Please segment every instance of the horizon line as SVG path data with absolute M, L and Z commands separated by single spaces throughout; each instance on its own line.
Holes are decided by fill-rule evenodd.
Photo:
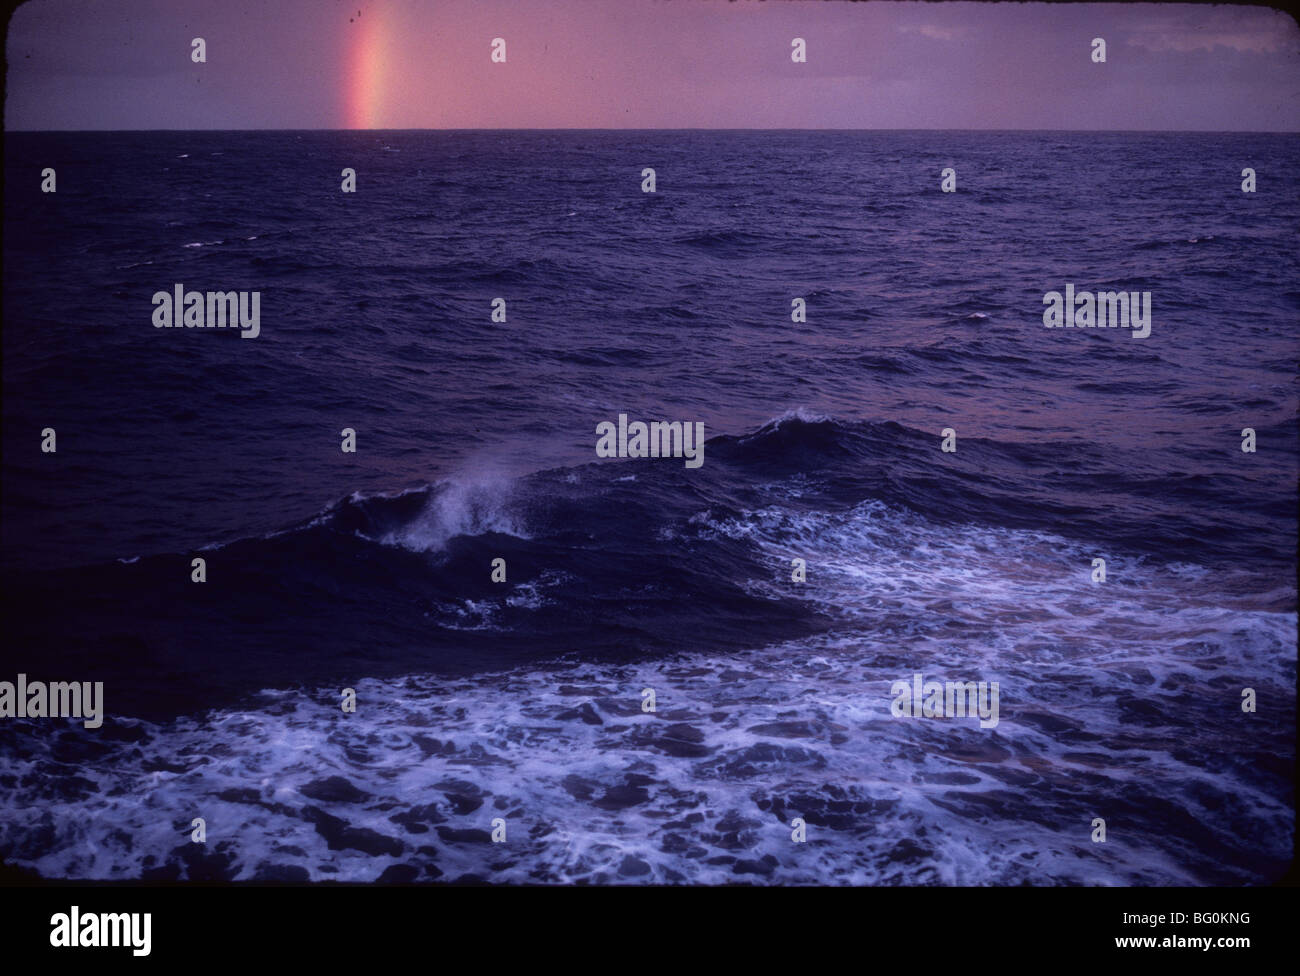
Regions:
M 447 133 L 520 132 L 884 132 L 1037 133 L 1063 133 L 1224 134 L 1297 135 L 1300 130 L 1152 129 L 1129 128 L 1109 129 L 1033 128 L 962 128 L 928 127 L 907 128 L 887 127 L 856 128 L 852 127 L 707 127 L 703 126 L 642 128 L 621 126 L 617 127 L 567 127 L 383 128 L 365 129 L 330 127 L 186 128 L 72 129 L 51 129 L 3 128 L 3 134 L 154 133 L 158 132 L 181 133 L 323 132 L 378 133 L 443 132 Z

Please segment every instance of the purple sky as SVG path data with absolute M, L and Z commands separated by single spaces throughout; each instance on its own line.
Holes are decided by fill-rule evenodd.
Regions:
M 1300 130 L 1300 29 L 1289 16 L 1265 7 L 1134 4 L 890 3 L 676 0 L 29 0 L 8 24 L 5 129 L 468 128 L 932 128 Z M 795 65 L 789 57 L 794 36 L 807 39 L 808 63 Z M 207 42 L 207 64 L 190 62 L 190 40 L 199 35 Z M 506 38 L 507 63 L 490 63 L 492 38 Z M 1107 64 L 1089 60 L 1093 37 L 1107 40 Z

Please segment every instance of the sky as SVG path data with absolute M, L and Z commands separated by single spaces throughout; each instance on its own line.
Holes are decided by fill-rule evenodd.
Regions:
M 839 0 L 123 0 L 30 0 L 15 10 L 6 30 L 5 130 L 489 128 L 837 128 L 1300 131 L 1300 26 L 1285 13 L 1266 7 L 1157 4 L 856 3 Z M 1106 63 L 1093 63 L 1092 39 L 1106 40 Z M 807 63 L 790 58 L 795 37 L 806 40 Z M 206 63 L 190 60 L 195 37 L 206 43 Z M 493 39 L 505 40 L 505 63 L 491 61 Z

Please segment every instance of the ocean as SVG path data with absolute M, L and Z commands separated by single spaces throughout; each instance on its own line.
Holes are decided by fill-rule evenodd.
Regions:
M 1250 885 L 1276 880 L 1292 861 L 1295 815 L 1300 174 L 1295 134 L 691 130 L 5 133 L 1 575 L 6 606 L 0 681 L 103 681 L 104 721 L 6 717 L 0 736 L 0 860 L 45 878 L 578 884 L 1081 885 Z M 1151 293 L 1151 331 L 1044 328 L 1044 295 L 1067 287 Z M 260 293 L 260 331 L 154 328 L 152 295 L 175 289 Z M 598 424 L 634 420 L 704 424 L 703 460 L 597 457 Z M 896 715 L 894 682 L 997 682 L 998 720 Z

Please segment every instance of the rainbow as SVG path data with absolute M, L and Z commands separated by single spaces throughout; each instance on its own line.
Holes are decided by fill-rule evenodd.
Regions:
M 378 5 L 371 4 L 364 9 L 364 15 L 347 25 L 351 35 L 347 61 L 344 104 L 346 127 L 350 129 L 369 129 L 382 128 L 382 115 L 385 104 L 385 64 L 389 50 L 388 31 Z

